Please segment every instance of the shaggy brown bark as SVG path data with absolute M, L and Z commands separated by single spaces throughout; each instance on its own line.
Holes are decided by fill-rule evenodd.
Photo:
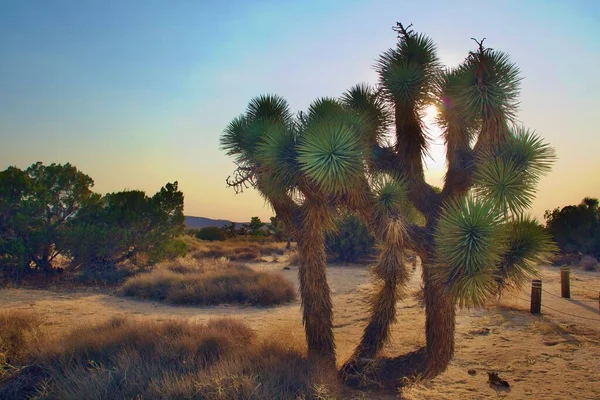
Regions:
M 426 354 L 424 375 L 429 378 L 434 377 L 445 371 L 453 357 L 454 351 L 455 315 L 455 300 L 448 292 L 443 283 L 433 278 L 431 268 L 426 259 L 422 260 L 423 268 L 424 291 L 426 314 Z
M 356 349 L 352 359 L 370 358 L 374 358 L 389 339 L 390 328 L 396 319 L 396 304 L 398 297 L 397 287 L 395 282 L 388 280 L 383 283 L 373 302 L 372 306 L 370 319 L 368 324 L 365 328 L 360 343 Z
M 372 303 L 370 320 L 365 329 L 360 343 L 354 353 L 353 359 L 368 358 L 374 358 L 389 339 L 391 325 L 396 321 L 396 303 L 399 297 L 399 287 L 407 282 L 409 274 L 405 267 L 403 257 L 404 229 L 398 221 L 390 221 L 383 233 L 383 248 L 374 272 L 381 282 L 379 291 L 374 298 Z
M 307 209 L 304 215 L 303 222 L 298 231 L 299 276 L 304 328 L 306 333 L 308 348 L 308 356 L 314 366 L 330 369 L 335 369 L 336 358 L 333 331 L 333 314 L 330 290 L 326 276 L 326 256 L 324 242 L 324 228 L 327 211 L 324 206 L 313 204 L 306 204 Z

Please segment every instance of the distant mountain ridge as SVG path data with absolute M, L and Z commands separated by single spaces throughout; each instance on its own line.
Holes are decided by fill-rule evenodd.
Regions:
M 185 216 L 185 222 L 186 228 L 191 229 L 199 229 L 210 226 L 222 227 L 225 225 L 229 225 L 233 222 L 229 220 L 216 219 L 212 219 L 204 217 L 189 216 Z M 242 223 L 236 221 L 236 228 L 241 227 Z

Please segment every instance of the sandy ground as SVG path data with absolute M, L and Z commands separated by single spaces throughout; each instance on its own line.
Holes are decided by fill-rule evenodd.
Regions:
M 534 316 L 529 313 L 529 288 L 520 292 L 504 293 L 501 301 L 482 309 L 460 310 L 457 315 L 456 352 L 454 360 L 446 372 L 432 381 L 419 381 L 406 387 L 396 396 L 411 399 L 485 399 L 489 398 L 538 399 L 600 399 L 600 315 L 598 311 L 598 294 L 600 290 L 600 273 L 572 272 L 571 300 L 560 299 L 560 279 L 558 268 L 543 268 L 542 316 Z M 196 307 L 169 306 L 156 302 L 132 300 L 115 296 L 109 292 L 96 289 L 78 289 L 72 292 L 22 289 L 0 289 L 0 303 L 6 309 L 34 310 L 43 313 L 48 329 L 56 333 L 79 325 L 102 321 L 117 316 L 164 320 L 172 318 L 190 318 L 201 321 L 224 316 L 240 318 L 259 332 L 269 335 L 280 334 L 303 340 L 299 300 L 291 305 L 269 308 L 260 308 L 240 306 Z M 347 359 L 358 342 L 367 318 L 368 307 L 367 300 L 373 290 L 367 266 L 329 266 L 327 276 L 332 290 L 335 310 L 335 330 L 339 364 Z M 398 356 L 424 345 L 424 312 L 414 294 L 421 288 L 420 272 L 417 268 L 402 300 L 398 302 L 399 318 L 393 329 L 392 339 L 385 349 L 385 355 Z M 256 269 L 280 272 L 297 285 L 297 266 L 285 271 L 280 263 L 254 263 Z M 508 390 L 496 390 L 487 383 L 487 371 L 496 371 L 512 385 Z M 367 392 L 366 398 L 391 398 L 395 396 Z M 471 376 L 467 371 L 473 369 L 477 373 Z

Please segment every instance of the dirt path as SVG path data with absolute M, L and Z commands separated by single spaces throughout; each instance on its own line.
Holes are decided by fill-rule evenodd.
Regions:
M 572 272 L 572 300 L 560 299 L 559 271 L 555 268 L 544 268 L 542 278 L 545 292 L 542 297 L 542 317 L 529 314 L 529 289 L 516 293 L 504 293 L 502 302 L 483 309 L 461 310 L 457 313 L 456 356 L 447 372 L 430 382 L 418 382 L 404 389 L 403 397 L 415 399 L 481 399 L 497 397 L 547 399 L 599 399 L 600 395 L 600 317 L 598 311 L 597 296 L 600 289 L 600 273 Z M 133 300 L 114 296 L 107 292 L 77 290 L 72 292 L 22 289 L 0 289 L 0 303 L 4 308 L 38 311 L 44 315 L 48 329 L 55 333 L 83 324 L 103 321 L 115 316 L 161 320 L 172 318 L 190 318 L 201 321 L 222 316 L 240 318 L 259 332 L 270 335 L 280 334 L 295 340 L 303 341 L 299 301 L 289 305 L 271 308 L 236 306 L 196 307 L 171 306 L 156 302 Z M 336 341 L 340 363 L 347 359 L 359 340 L 368 315 L 367 299 L 372 290 L 367 269 L 363 266 L 333 266 L 328 268 L 328 280 L 333 291 Z M 399 317 L 393 328 L 392 339 L 383 352 L 394 357 L 424 345 L 424 314 L 414 293 L 419 292 L 420 278 L 418 269 L 408 286 L 403 300 L 398 303 Z M 487 370 L 494 370 L 512 384 L 508 391 L 496 391 L 487 384 Z M 257 270 L 279 271 L 297 285 L 297 269 L 282 270 L 282 264 L 262 263 L 253 265 Z M 475 369 L 476 375 L 468 375 L 468 369 Z M 584 319 L 562 313 L 590 318 Z

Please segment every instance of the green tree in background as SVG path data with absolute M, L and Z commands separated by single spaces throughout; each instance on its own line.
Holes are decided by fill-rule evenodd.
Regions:
M 223 230 L 213 226 L 204 227 L 199 230 L 196 235 L 196 238 L 203 240 L 212 241 L 222 241 L 226 240 L 226 235 Z
M 3 231 L 2 258 L 6 260 L 17 260 L 21 268 L 32 266 L 45 272 L 52 271 L 52 261 L 64 251 L 64 239 L 69 221 L 73 218 L 92 194 L 93 180 L 68 163 L 63 165 L 53 164 L 46 166 L 38 162 L 23 172 L 12 166 L 0 175 L 1 209 Z
M 354 215 L 350 214 L 344 216 L 339 220 L 335 231 L 326 235 L 326 249 L 337 256 L 337 261 L 346 262 L 355 262 L 366 256 L 373 254 L 375 243 L 375 238 L 368 228 L 366 224 Z
M 266 224 L 262 222 L 259 217 L 252 217 L 249 224 L 245 225 L 247 229 L 249 229 L 251 237 L 252 236 L 258 236 L 262 234 L 261 228 Z
M 178 189 L 178 183 L 166 183 L 162 189 L 150 198 L 142 191 L 125 191 L 108 194 L 104 196 L 94 195 L 73 221 L 70 227 L 67 241 L 69 254 L 73 260 L 73 267 L 93 268 L 106 266 L 110 268 L 125 260 L 134 260 L 139 253 L 147 254 L 152 262 L 168 257 L 182 254 L 186 249 L 173 240 L 184 232 L 183 195 Z
M 26 234 L 28 225 L 36 208 L 31 180 L 24 171 L 10 166 L 7 170 L 0 172 L 0 265 L 14 269 L 19 275 L 28 270 L 31 260 L 29 255 L 33 250 Z
M 592 255 L 596 257 L 600 257 L 600 211 L 598 199 L 585 197 L 579 205 L 572 205 L 564 207 L 561 209 L 557 208 L 551 211 L 549 210 L 545 212 L 546 226 L 563 253 L 579 253 Z
M 221 229 L 227 238 L 235 238 L 236 236 L 236 225 L 234 222 L 230 222 L 232 223 L 228 225 L 224 225 Z

